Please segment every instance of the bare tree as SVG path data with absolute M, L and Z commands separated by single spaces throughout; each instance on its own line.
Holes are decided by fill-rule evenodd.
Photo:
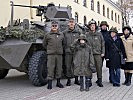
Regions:
M 128 25 L 129 21 L 129 20 L 131 17 L 132 15 L 133 17 L 133 0 L 120 0 L 118 1 L 120 5 L 121 10 L 122 8 L 122 13 L 123 25 L 121 26 Z

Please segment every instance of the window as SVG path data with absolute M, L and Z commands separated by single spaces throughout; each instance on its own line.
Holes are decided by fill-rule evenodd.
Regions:
M 97 13 L 101 14 L 100 13 L 100 4 L 98 0 L 97 5 Z
M 120 18 L 118 14 L 118 22 L 120 25 Z
M 91 10 L 95 11 L 94 10 L 94 0 L 91 0 Z
M 115 22 L 117 22 L 117 14 L 115 12 Z
M 109 8 L 107 8 L 107 18 L 109 18 Z
M 75 12 L 75 22 L 78 23 L 78 14 L 79 13 Z
M 84 25 L 87 24 L 87 19 L 85 15 L 84 18 Z
M 74 0 L 74 2 L 78 3 L 78 0 Z
M 111 20 L 113 20 L 113 9 L 111 12 Z
M 105 16 L 105 6 L 103 4 L 103 16 Z
M 87 3 L 86 0 L 83 0 L 83 6 L 87 7 Z

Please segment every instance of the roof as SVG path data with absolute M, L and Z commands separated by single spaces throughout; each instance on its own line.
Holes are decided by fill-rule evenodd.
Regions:
M 122 12 L 122 9 L 118 6 L 120 5 L 118 5 L 111 0 L 105 0 L 108 2 L 117 9 Z

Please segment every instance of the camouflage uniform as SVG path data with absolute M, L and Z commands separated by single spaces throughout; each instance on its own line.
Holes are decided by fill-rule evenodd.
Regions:
M 105 45 L 103 37 L 101 33 L 99 32 L 94 32 L 96 33 L 90 32 L 88 34 L 87 32 L 87 37 L 90 42 L 92 48 L 94 59 L 96 69 L 97 73 L 97 77 L 98 79 L 102 79 L 102 59 L 101 54 L 105 54 Z
M 47 60 L 48 58 L 47 62 L 48 74 L 47 79 L 50 80 L 54 79 L 54 75 L 56 79 L 57 77 L 57 79 L 61 77 L 62 69 L 62 61 L 63 47 L 64 35 L 61 33 L 60 32 L 56 33 L 51 32 L 47 34 L 44 36 L 44 40 L 43 43 L 45 50 L 46 48 L 47 54 Z
M 89 88 L 91 84 L 92 71 L 93 73 L 96 69 L 94 66 L 94 62 L 93 53 L 91 47 L 88 46 L 87 43 L 88 42 L 85 35 L 81 34 L 79 39 L 77 40 L 79 41 L 74 42 L 71 47 L 71 49 L 74 53 L 74 61 L 73 59 L 74 67 L 74 75 L 79 76 L 80 76 L 80 90 L 83 91 L 84 89 L 85 86 L 85 90 L 88 91 L 89 91 Z M 86 42 L 84 43 L 80 43 L 80 40 L 84 40 Z M 85 85 L 84 82 L 84 76 L 85 78 Z
M 74 76 L 73 73 L 73 64 L 72 66 L 73 58 L 73 54 L 70 49 L 71 44 L 78 38 L 79 38 L 80 32 L 80 31 L 76 29 L 72 30 L 68 29 L 63 32 L 64 33 L 65 41 L 65 61 L 66 71 L 66 75 L 69 79 L 70 78 Z

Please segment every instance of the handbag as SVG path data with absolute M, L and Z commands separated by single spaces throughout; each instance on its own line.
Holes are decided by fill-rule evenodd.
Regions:
M 126 63 L 126 62 L 123 55 L 121 50 L 117 48 L 117 46 L 113 43 L 114 46 L 118 52 L 119 52 L 121 65 L 125 65 Z

